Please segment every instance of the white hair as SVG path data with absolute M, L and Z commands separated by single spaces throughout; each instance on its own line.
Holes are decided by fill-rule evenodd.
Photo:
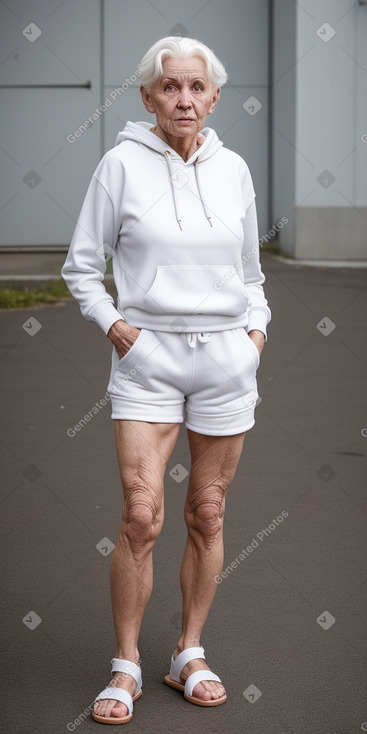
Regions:
M 227 80 L 228 76 L 222 63 L 206 45 L 196 39 L 184 37 L 170 36 L 161 39 L 151 46 L 138 65 L 138 69 L 140 73 L 140 84 L 148 89 L 163 73 L 162 62 L 165 57 L 188 58 L 195 56 L 199 56 L 204 60 L 207 73 L 214 87 L 221 87 Z

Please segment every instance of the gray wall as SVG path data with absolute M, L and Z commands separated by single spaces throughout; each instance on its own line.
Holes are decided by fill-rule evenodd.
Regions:
M 273 213 L 274 217 L 288 216 L 289 224 L 280 232 L 280 244 L 283 252 L 297 258 L 324 259 L 367 259 L 366 223 L 367 219 L 367 6 L 348 0 L 309 0 L 301 5 L 290 0 L 275 0 L 273 115 L 274 130 L 273 139 Z
M 76 2 L 66 2 L 57 9 L 58 2 L 30 2 L 15 0 L 7 7 L 0 5 L 0 36 L 2 53 L 0 67 L 0 84 L 10 86 L 0 89 L 0 158 L 1 162 L 0 219 L 1 245 L 33 245 L 64 244 L 69 241 L 78 207 L 88 178 L 101 151 L 100 124 L 96 123 L 79 141 L 77 147 L 67 143 L 66 136 L 78 126 L 100 102 L 100 32 L 98 0 L 80 0 Z M 36 40 L 28 40 L 22 32 L 32 21 L 42 32 Z M 36 84 L 70 84 L 65 88 L 34 88 Z M 74 86 L 92 80 L 92 90 Z M 28 85 L 27 88 L 15 88 L 15 84 Z
M 288 218 L 288 223 L 280 232 L 280 240 L 283 253 L 292 256 L 293 252 L 294 217 L 295 167 L 295 152 L 294 143 L 296 135 L 296 80 L 294 60 L 296 52 L 296 3 L 292 0 L 276 0 L 276 6 L 273 21 L 273 42 L 274 52 L 272 68 L 272 134 L 273 208 L 272 213 L 274 222 L 280 221 L 284 217 Z
M 13 0 L 11 4 L 0 4 L 0 36 L 2 52 L 0 63 L 0 87 L 1 131 L 0 247 L 68 246 L 91 175 L 104 152 L 113 146 L 117 132 L 122 129 L 126 121 L 150 118 L 141 104 L 139 89 L 132 76 L 140 59 L 150 45 L 163 36 L 177 33 L 197 37 L 213 49 L 226 66 L 230 79 L 222 94 L 217 111 L 208 120 L 226 146 L 237 151 L 249 164 L 255 184 L 261 234 L 269 229 L 268 204 L 268 0 L 213 0 L 209 3 L 192 0 L 155 0 L 154 4 L 141 0 L 77 0 Z M 254 95 L 263 105 L 255 115 L 247 112 L 242 103 Z M 76 132 L 96 109 L 95 120 L 77 137 Z M 34 88 L 36 84 L 62 84 L 71 86 Z M 113 91 L 125 82 L 126 89 L 119 94 Z M 109 104 L 103 113 L 98 112 L 107 98 Z M 81 87 L 86 81 L 91 81 L 91 89 Z M 32 32 L 31 22 L 41 30 Z

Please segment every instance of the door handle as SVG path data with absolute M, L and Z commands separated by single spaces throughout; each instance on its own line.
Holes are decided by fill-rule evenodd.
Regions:
M 82 88 L 91 89 L 92 85 L 91 81 L 86 81 L 88 82 L 77 84 L 0 84 L 0 88 Z

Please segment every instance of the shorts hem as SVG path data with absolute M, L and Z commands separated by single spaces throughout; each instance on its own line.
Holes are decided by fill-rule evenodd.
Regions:
M 182 412 L 175 414 L 174 411 L 178 406 L 174 405 L 169 410 L 168 406 L 155 406 L 145 402 L 136 401 L 115 395 L 110 393 L 111 397 L 111 419 L 118 420 L 132 420 L 155 423 L 179 423 L 183 422 L 183 416 Z
M 111 415 L 111 419 L 116 420 L 121 420 L 136 421 L 152 423 L 170 423 L 174 424 L 184 422 L 182 417 L 176 419 L 174 418 L 159 417 L 151 418 L 153 417 L 146 418 L 148 417 L 124 415 L 123 416 L 112 413 Z
M 183 418 L 182 414 L 176 414 L 162 415 L 157 411 L 144 405 L 142 408 L 137 410 L 135 406 L 126 406 L 126 402 L 123 400 L 119 401 L 114 398 L 111 402 L 111 419 L 116 420 L 132 420 L 155 423 L 179 423 L 183 422 Z M 121 401 L 121 405 L 117 404 Z
M 185 421 L 186 428 L 203 435 L 223 436 L 228 435 L 235 435 L 249 430 L 253 427 L 255 423 L 255 418 L 249 423 L 244 426 L 229 427 L 214 429 L 214 427 L 208 428 L 209 427 L 201 428 L 195 426 L 188 421 Z

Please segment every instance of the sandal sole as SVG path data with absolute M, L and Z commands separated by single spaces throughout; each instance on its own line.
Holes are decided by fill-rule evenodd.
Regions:
M 133 714 L 127 716 L 123 718 L 108 717 L 104 717 L 96 715 L 92 712 L 92 716 L 93 720 L 99 723 L 105 724 L 108 725 L 116 725 L 123 724 L 127 723 L 131 721 L 133 717 Z

